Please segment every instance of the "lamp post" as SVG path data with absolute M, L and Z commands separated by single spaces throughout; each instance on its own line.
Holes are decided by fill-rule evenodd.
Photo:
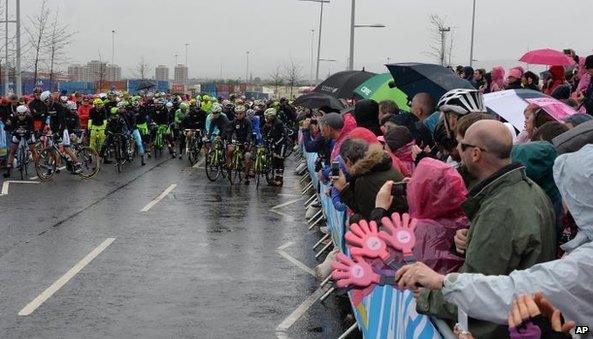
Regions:
M 351 15 L 350 38 L 349 54 L 348 65 L 348 70 L 354 70 L 354 42 L 355 28 L 364 28 L 362 27 L 371 28 L 383 28 L 387 26 L 380 24 L 358 24 L 360 25 L 355 24 L 355 11 L 356 9 L 355 0 L 351 0 Z
M 473 57 L 474 45 L 474 37 L 475 25 L 476 5 L 476 0 L 473 0 L 472 18 L 471 35 L 470 54 L 470 67 L 473 67 L 474 55 Z
M 112 49 L 111 62 L 112 66 L 114 64 L 114 60 L 115 42 L 115 37 L 116 31 L 114 28 L 112 31 Z
M 249 61 L 250 51 L 246 51 L 246 71 L 245 82 L 246 86 L 248 85 L 249 77 Z
M 314 35 L 315 31 L 314 29 L 310 29 L 311 35 L 311 40 L 310 59 L 310 74 L 309 78 L 310 82 L 313 82 L 313 78 L 314 52 Z
M 320 3 L 320 19 L 318 33 L 317 59 L 316 68 L 316 74 L 315 76 L 316 82 L 319 82 L 319 72 L 320 58 L 321 44 L 322 30 L 323 14 L 324 4 L 326 3 L 330 3 L 330 1 L 328 0 L 300 0 L 298 1 L 315 2 Z

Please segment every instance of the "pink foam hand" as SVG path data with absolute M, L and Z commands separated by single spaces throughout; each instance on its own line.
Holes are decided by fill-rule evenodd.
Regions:
M 355 223 L 350 226 L 350 230 L 346 233 L 345 238 L 351 254 L 355 257 L 378 258 L 385 259 L 389 257 L 386 244 L 379 236 L 378 228 L 376 222 L 372 221 L 369 223 L 362 219 L 359 223 Z
M 380 276 L 372 270 L 372 267 L 361 258 L 356 258 L 353 260 L 347 257 L 344 254 L 340 253 L 336 256 L 336 260 L 332 266 L 335 269 L 332 273 L 332 278 L 336 283 L 339 288 L 350 287 L 366 287 L 374 283 L 378 283 L 380 280 Z M 334 266 L 337 260 L 338 265 Z
M 393 213 L 390 219 L 385 217 L 381 220 L 383 227 L 388 232 L 380 231 L 378 236 L 385 241 L 388 245 L 397 250 L 402 252 L 406 256 L 410 256 L 415 245 L 415 237 L 414 232 L 417 222 L 415 218 L 410 218 L 409 214 L 405 213 L 401 216 L 397 213 Z

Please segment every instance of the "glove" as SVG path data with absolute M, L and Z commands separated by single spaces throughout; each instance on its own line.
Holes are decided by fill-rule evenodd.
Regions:
M 403 253 L 405 257 L 411 256 L 415 243 L 415 239 L 414 230 L 416 226 L 416 219 L 410 219 L 409 214 L 405 213 L 401 216 L 397 213 L 393 213 L 390 219 L 386 217 L 382 218 L 381 222 L 383 227 L 388 233 L 383 231 L 379 232 L 379 237 L 385 241 L 391 247 Z
M 380 238 L 376 222 L 372 221 L 368 224 L 365 220 L 361 220 L 357 223 L 351 224 L 350 229 L 345 235 L 346 242 L 349 246 L 350 253 L 355 257 L 378 258 L 385 260 L 389 257 L 389 252 L 387 251 L 387 247 L 383 239 Z
M 350 286 L 362 287 L 366 287 L 374 283 L 378 283 L 380 280 L 380 276 L 372 270 L 371 266 L 361 258 L 356 258 L 353 260 L 342 253 L 338 253 L 332 265 L 333 272 L 332 273 L 332 278 L 336 283 L 339 288 L 352 287 Z

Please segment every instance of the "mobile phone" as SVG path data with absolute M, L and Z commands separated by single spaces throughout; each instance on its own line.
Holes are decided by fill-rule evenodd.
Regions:
M 406 196 L 407 184 L 406 182 L 397 182 L 393 184 L 391 192 L 391 195 L 395 197 L 404 196 Z
M 464 332 L 468 332 L 469 331 L 468 328 L 469 328 L 468 323 L 468 315 L 460 308 L 458 308 L 458 323 L 460 331 Z
M 331 176 L 334 177 L 338 177 L 340 174 L 340 166 L 339 162 L 335 162 L 337 161 L 331 163 Z

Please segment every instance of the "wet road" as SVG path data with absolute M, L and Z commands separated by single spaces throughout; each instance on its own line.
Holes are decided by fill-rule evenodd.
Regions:
M 286 319 L 317 290 L 319 284 L 312 275 L 280 255 L 278 248 L 311 268 L 317 264 L 311 247 L 319 238 L 318 233 L 307 231 L 302 200 L 298 201 L 297 178 L 288 176 L 284 188 L 231 186 L 222 179 L 214 183 L 208 181 L 203 169 L 187 168 L 187 161 L 163 159 L 150 159 L 146 168 L 133 164 L 118 175 L 111 166 L 104 167 L 96 178 L 85 182 L 62 171 L 54 182 L 35 184 L 9 184 L 7 195 L 0 196 L 0 338 L 97 338 L 112 337 L 175 338 L 179 337 L 206 338 L 318 338 L 337 337 L 346 328 L 332 296 L 324 304 L 314 303 L 308 310 Z M 160 194 L 163 198 L 146 211 L 150 203 Z

